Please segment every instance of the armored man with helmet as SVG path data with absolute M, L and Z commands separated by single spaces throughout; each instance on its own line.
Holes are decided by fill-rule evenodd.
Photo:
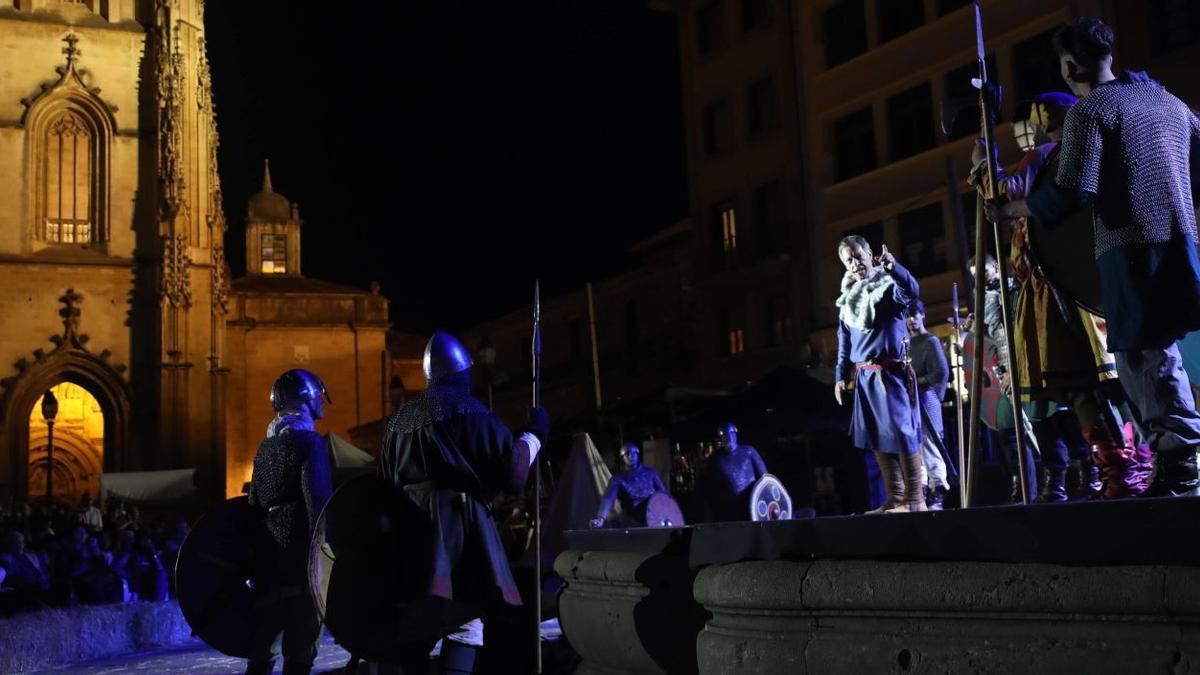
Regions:
M 314 421 L 323 417 L 323 403 L 330 400 L 324 385 L 318 376 L 308 370 L 294 369 L 286 372 L 277 379 L 271 391 L 271 402 L 276 413 L 254 458 L 249 501 L 264 517 L 254 525 L 265 530 L 255 537 L 257 568 L 265 572 L 258 575 L 264 620 L 258 626 L 253 640 L 255 654 L 248 660 L 247 675 L 271 673 L 274 663 L 273 645 L 282 632 L 283 672 L 288 675 L 309 673 L 316 655 L 321 629 L 321 621 L 309 595 L 307 578 L 309 543 L 314 525 L 331 492 L 331 472 L 328 448 L 325 441 L 314 429 Z
M 385 430 L 378 471 L 381 478 L 399 488 L 428 519 L 431 529 L 423 541 L 413 543 L 413 555 L 427 557 L 424 578 L 405 580 L 418 586 L 418 600 L 397 609 L 412 628 L 398 639 L 412 642 L 411 663 L 404 663 L 405 672 L 426 672 L 429 652 L 437 633 L 445 635 L 440 658 L 441 673 L 472 673 L 477 649 L 483 645 L 482 617 L 487 605 L 495 600 L 514 606 L 522 604 L 488 503 L 498 492 L 520 493 L 537 454 L 549 432 L 550 418 L 543 408 L 531 409 L 528 425 L 515 435 L 470 392 L 471 359 L 463 346 L 454 336 L 438 331 L 429 339 L 424 355 L 424 371 L 429 387 L 411 398 L 391 417 Z

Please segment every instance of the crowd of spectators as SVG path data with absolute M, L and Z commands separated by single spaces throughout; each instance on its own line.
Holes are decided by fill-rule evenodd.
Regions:
M 186 520 L 164 513 L 142 514 L 137 507 L 111 499 L 101 507 L 96 505 L 90 495 L 84 494 L 77 509 L 55 502 L 16 505 L 10 508 L 0 504 L 0 616 L 43 607 L 59 607 L 74 604 L 105 604 L 139 600 L 158 601 L 168 599 L 175 558 L 189 527 Z

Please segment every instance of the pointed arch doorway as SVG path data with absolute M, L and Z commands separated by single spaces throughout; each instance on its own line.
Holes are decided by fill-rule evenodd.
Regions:
M 62 382 L 50 388 L 58 404 L 51 436 L 50 423 L 43 415 L 44 394 L 33 403 L 29 419 L 29 455 L 28 482 L 30 498 L 36 499 L 42 496 L 70 504 L 76 504 L 84 493 L 98 497 L 100 475 L 104 466 L 104 412 L 99 401 L 86 387 L 70 382 Z

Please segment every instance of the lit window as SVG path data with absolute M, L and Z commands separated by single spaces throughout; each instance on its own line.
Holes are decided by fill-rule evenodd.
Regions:
M 724 251 L 730 253 L 736 250 L 737 246 L 737 232 L 736 211 L 732 206 L 721 211 L 723 246 Z
M 732 356 L 744 353 L 745 349 L 745 341 L 744 318 L 739 310 L 728 308 L 723 311 L 721 316 L 722 330 L 722 353 L 728 356 Z
M 269 234 L 263 234 L 261 240 L 261 248 L 262 274 L 285 274 L 287 269 L 287 254 L 286 249 L 287 239 L 285 235 Z
M 91 224 L 92 146 L 91 135 L 83 120 L 68 110 L 52 123 L 47 131 L 46 174 L 46 204 L 45 237 L 47 242 L 68 243 L 85 243 L 91 241 Z

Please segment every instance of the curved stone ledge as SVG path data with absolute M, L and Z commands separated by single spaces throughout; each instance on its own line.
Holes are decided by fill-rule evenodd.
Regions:
M 1173 566 L 1083 567 L 957 562 L 932 563 L 820 560 L 812 562 L 748 562 L 704 568 L 695 579 L 695 598 L 713 615 L 696 642 L 701 673 L 1006 673 L 1122 673 L 1145 672 L 1186 673 L 1200 668 L 1200 569 Z
M 559 597 L 559 618 L 565 634 L 583 661 L 577 673 L 696 673 L 697 669 L 695 645 L 708 614 L 691 598 L 695 571 L 688 569 L 684 557 L 657 553 L 590 552 L 568 549 L 555 560 L 555 569 L 567 582 Z

